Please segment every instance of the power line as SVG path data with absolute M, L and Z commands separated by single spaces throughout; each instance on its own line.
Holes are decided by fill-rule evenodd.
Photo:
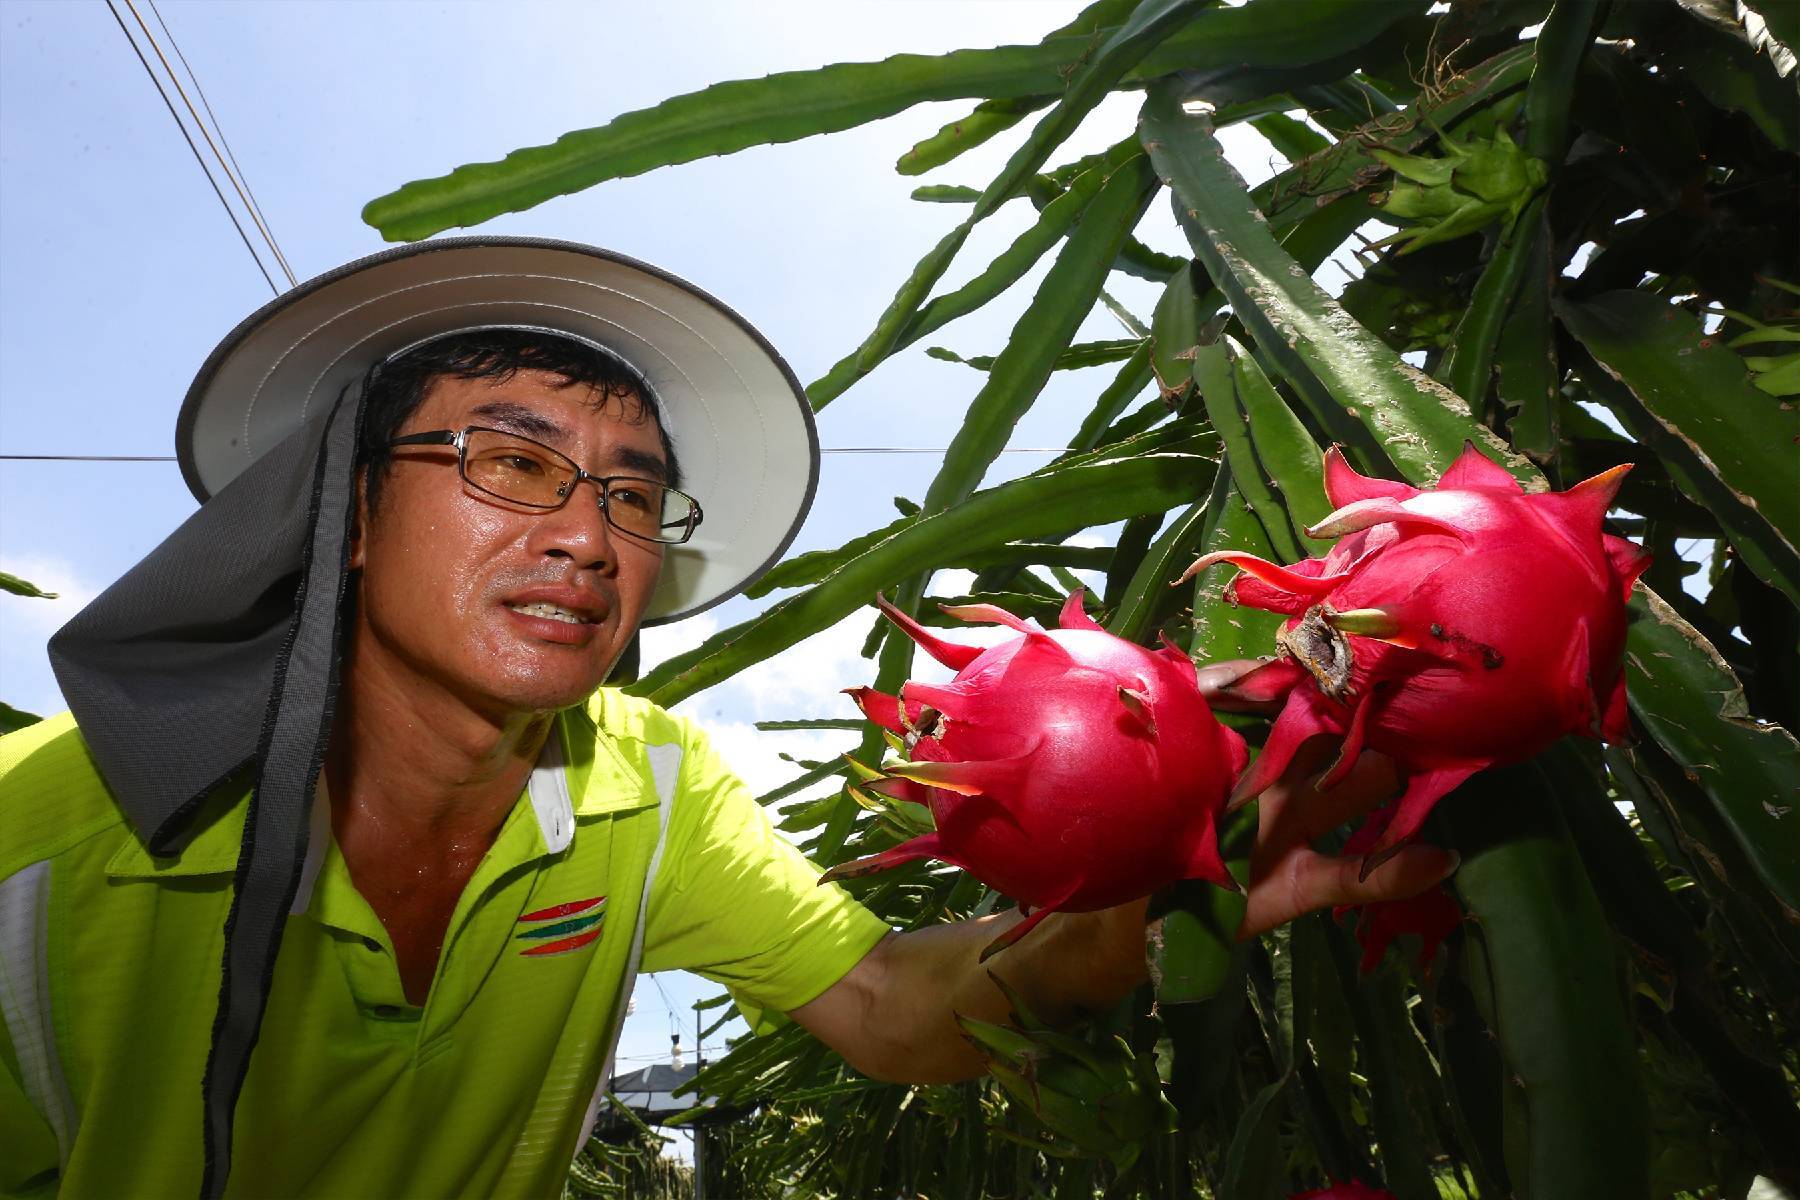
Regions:
M 654 973 L 648 976 L 661 997 L 663 1004 L 671 1029 L 678 1038 L 679 1030 L 674 1014 L 672 1003 L 664 986 Z
M 272 229 L 264 218 L 245 174 L 236 159 L 221 125 L 211 107 L 202 85 L 161 15 L 154 0 L 147 0 L 150 8 L 170 45 L 194 86 L 213 128 L 217 132 L 219 146 L 223 146 L 226 158 L 229 162 L 227 173 L 266 240 L 291 288 L 297 285 L 297 280 L 274 236 Z M 206 135 L 206 126 L 201 122 L 171 70 L 170 74 L 202 133 Z M 207 139 L 216 159 L 220 156 L 218 146 L 213 147 L 210 135 Z M 133 8 L 134 15 L 142 26 L 142 20 Z M 132 0 L 126 0 L 129 8 Z M 165 69 L 168 62 L 164 59 Z M 152 40 L 153 49 L 156 43 Z
M 113 462 L 169 462 L 176 461 L 175 456 L 163 455 L 159 456 L 139 455 L 68 455 L 46 454 L 0 454 L 0 460 L 13 461 Z
M 223 208 L 274 295 L 280 296 L 281 291 L 263 264 L 237 216 L 213 176 L 161 82 L 119 14 L 114 0 L 106 0 L 109 10 L 156 89 Z
M 665 1052 L 651 1054 L 635 1055 L 620 1055 L 615 1057 L 614 1063 L 641 1062 L 662 1062 L 667 1061 L 669 1055 Z M 721 1043 L 705 1048 L 706 1053 L 722 1053 L 727 1052 L 732 1048 L 729 1044 Z
M 821 453 L 832 454 L 873 454 L 888 453 L 911 454 L 942 454 L 947 452 L 947 448 L 920 447 L 840 447 L 822 449 Z M 1071 452 L 1071 448 L 1035 447 L 1037 448 L 1004 448 L 999 453 L 1014 454 L 1062 454 Z
M 0 461 L 120 462 L 173 462 L 178 460 L 172 455 L 96 455 L 74 454 L 0 454 Z M 944 454 L 948 448 L 916 447 L 829 447 L 820 449 L 822 454 Z M 1007 448 L 1000 450 L 1001 454 L 1062 454 L 1071 452 L 1069 448 Z

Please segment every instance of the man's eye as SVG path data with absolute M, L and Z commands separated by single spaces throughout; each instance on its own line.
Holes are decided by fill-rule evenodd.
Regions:
M 521 474 L 539 475 L 543 473 L 545 469 L 544 463 L 526 454 L 514 453 L 502 455 L 498 459 L 499 465 L 511 471 Z
M 647 489 L 632 485 L 616 485 L 608 489 L 608 502 L 641 511 L 650 511 L 654 505 L 654 498 Z

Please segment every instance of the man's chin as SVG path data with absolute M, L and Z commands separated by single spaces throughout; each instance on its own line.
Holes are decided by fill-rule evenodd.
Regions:
M 593 629 L 595 635 L 584 645 L 558 644 L 535 638 L 513 636 L 492 638 L 464 663 L 463 686 L 500 710 L 518 713 L 554 711 L 582 703 L 607 680 L 630 642 L 607 625 Z
M 577 680 L 544 680 L 514 681 L 513 686 L 501 688 L 495 697 L 503 706 L 518 712 L 551 712 L 579 705 L 589 698 L 604 682 L 604 676 L 593 676 Z
M 465 686 L 482 697 L 482 707 L 491 707 L 499 712 L 519 714 L 556 711 L 583 703 L 604 681 L 612 662 L 588 658 L 583 663 L 554 663 L 554 669 L 542 669 L 544 664 L 513 663 L 512 669 L 497 676 L 468 680 Z M 527 669 L 529 665 L 537 665 L 540 669 Z

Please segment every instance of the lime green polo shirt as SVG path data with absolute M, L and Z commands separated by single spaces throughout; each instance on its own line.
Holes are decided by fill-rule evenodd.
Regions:
M 230 1196 L 557 1196 L 591 1120 L 634 970 L 690 969 L 728 987 L 753 1025 L 765 1027 L 831 986 L 889 930 L 835 886 L 824 886 L 689 722 L 608 688 L 558 718 L 560 763 L 542 764 L 460 896 L 425 1005 L 407 1004 L 388 934 L 352 881 L 320 807 L 306 879 L 286 927 L 260 1036 L 236 1112 Z M 152 857 L 126 824 L 67 714 L 0 740 L 0 1192 L 81 1196 L 193 1196 L 202 1181 L 201 1081 L 217 1000 L 225 921 L 248 795 L 221 795 L 178 856 Z

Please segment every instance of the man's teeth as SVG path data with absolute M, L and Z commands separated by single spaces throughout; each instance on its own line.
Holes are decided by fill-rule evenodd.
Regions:
M 523 614 L 578 624 L 587 623 L 585 618 L 569 610 L 556 605 L 544 602 L 535 602 L 527 604 L 514 604 L 509 606 L 515 611 Z

